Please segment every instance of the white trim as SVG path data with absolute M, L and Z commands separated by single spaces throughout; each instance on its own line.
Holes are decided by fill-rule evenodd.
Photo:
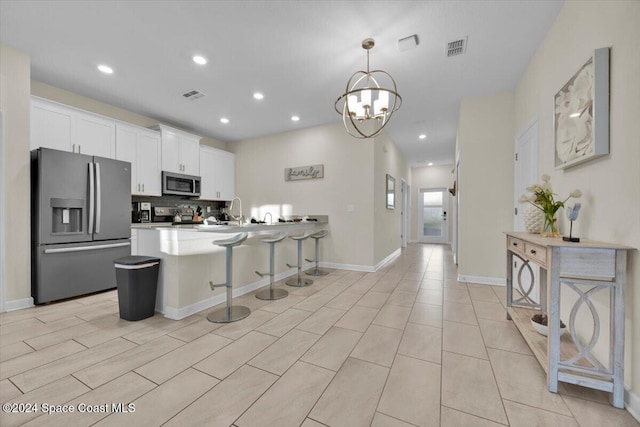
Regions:
M 458 274 L 456 279 L 461 282 L 465 282 L 469 283 L 490 285 L 495 286 L 506 286 L 506 279 L 502 278 L 495 277 L 475 276 L 466 275 Z
M 5 164 L 5 150 L 3 132 L 4 132 L 3 117 L 2 111 L 0 111 L 0 235 L 6 236 L 6 225 L 5 220 L 6 216 L 5 207 L 5 183 L 4 174 L 6 169 Z M 0 313 L 3 312 L 8 311 L 8 303 L 6 299 L 6 239 L 2 238 L 0 241 Z M 6 82 L 4 76 L 1 76 L 2 82 L 0 86 L 4 87 Z
M 371 266 L 360 265 L 346 264 L 336 263 L 324 262 L 320 262 L 319 265 L 324 268 L 328 268 L 342 270 L 348 270 L 364 272 L 376 272 L 375 267 Z
M 625 405 L 628 412 L 640 423 L 640 396 L 636 395 L 629 389 L 625 387 Z
M 5 301 L 5 307 L 7 312 L 28 308 L 35 307 L 34 301 L 32 297 L 27 298 L 19 299 L 20 300 Z

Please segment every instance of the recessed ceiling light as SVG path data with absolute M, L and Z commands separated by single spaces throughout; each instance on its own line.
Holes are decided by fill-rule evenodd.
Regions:
M 578 117 L 581 115 L 579 114 L 581 113 L 578 112 L 570 114 L 571 119 L 572 118 Z
M 425 134 L 420 134 L 419 137 L 419 139 L 426 139 L 427 137 L 427 135 Z
M 433 166 L 433 162 L 428 162 L 427 166 L 428 165 L 429 166 Z
M 264 95 L 262 93 L 256 92 L 253 95 L 254 99 L 258 100 L 262 100 L 264 97 Z
M 114 72 L 112 68 L 106 65 L 98 65 L 98 70 L 106 74 L 111 74 Z
M 295 116 L 295 115 L 291 117 L 291 120 L 295 122 L 299 121 L 300 119 L 300 117 L 299 116 Z
M 198 55 L 196 55 L 192 58 L 195 63 L 199 65 L 204 65 L 207 63 L 207 59 L 205 57 Z
M 229 123 L 229 119 L 224 117 L 220 119 L 220 122 L 224 124 L 228 124 Z

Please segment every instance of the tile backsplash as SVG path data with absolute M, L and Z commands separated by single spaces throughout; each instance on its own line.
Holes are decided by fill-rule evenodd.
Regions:
M 202 209 L 204 218 L 211 216 L 220 217 L 221 209 L 225 207 L 225 201 L 215 201 L 192 199 L 168 196 L 159 197 L 131 196 L 132 205 L 135 202 L 150 202 L 152 209 L 156 206 L 171 207 L 190 207 L 196 209 L 199 205 Z M 207 210 L 209 208 L 209 213 Z

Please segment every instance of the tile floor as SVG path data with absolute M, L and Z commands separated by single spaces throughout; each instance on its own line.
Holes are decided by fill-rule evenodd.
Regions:
M 289 297 L 273 302 L 258 300 L 251 294 L 237 298 L 234 303 L 248 305 L 253 311 L 249 318 L 228 325 L 212 324 L 204 317 L 210 310 L 176 322 L 158 315 L 138 322 L 120 321 L 115 291 L 0 315 L 0 400 L 4 403 L 70 405 L 76 412 L 45 415 L 41 412 L 0 413 L 0 425 L 95 426 L 333 426 L 571 426 L 640 426 L 627 412 L 609 406 L 606 393 L 562 385 L 560 395 L 546 391 L 544 373 L 513 325 L 505 319 L 504 288 L 456 282 L 456 271 L 447 246 L 414 244 L 376 274 L 335 270 L 305 288 L 289 288 Z M 135 404 L 135 412 L 113 412 L 110 404 Z

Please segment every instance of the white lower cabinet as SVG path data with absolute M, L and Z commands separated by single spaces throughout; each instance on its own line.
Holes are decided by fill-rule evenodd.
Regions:
M 130 240 L 131 246 L 131 255 L 138 255 L 138 234 L 137 230 L 132 228 L 131 231 L 131 242 Z
M 208 200 L 231 200 L 235 195 L 235 155 L 229 152 L 201 145 L 200 152 L 201 199 Z
M 116 158 L 119 160 L 129 161 L 132 165 L 131 174 L 131 193 L 134 195 L 157 196 L 161 196 L 161 147 L 160 136 L 158 132 L 144 128 L 118 122 L 116 126 Z

